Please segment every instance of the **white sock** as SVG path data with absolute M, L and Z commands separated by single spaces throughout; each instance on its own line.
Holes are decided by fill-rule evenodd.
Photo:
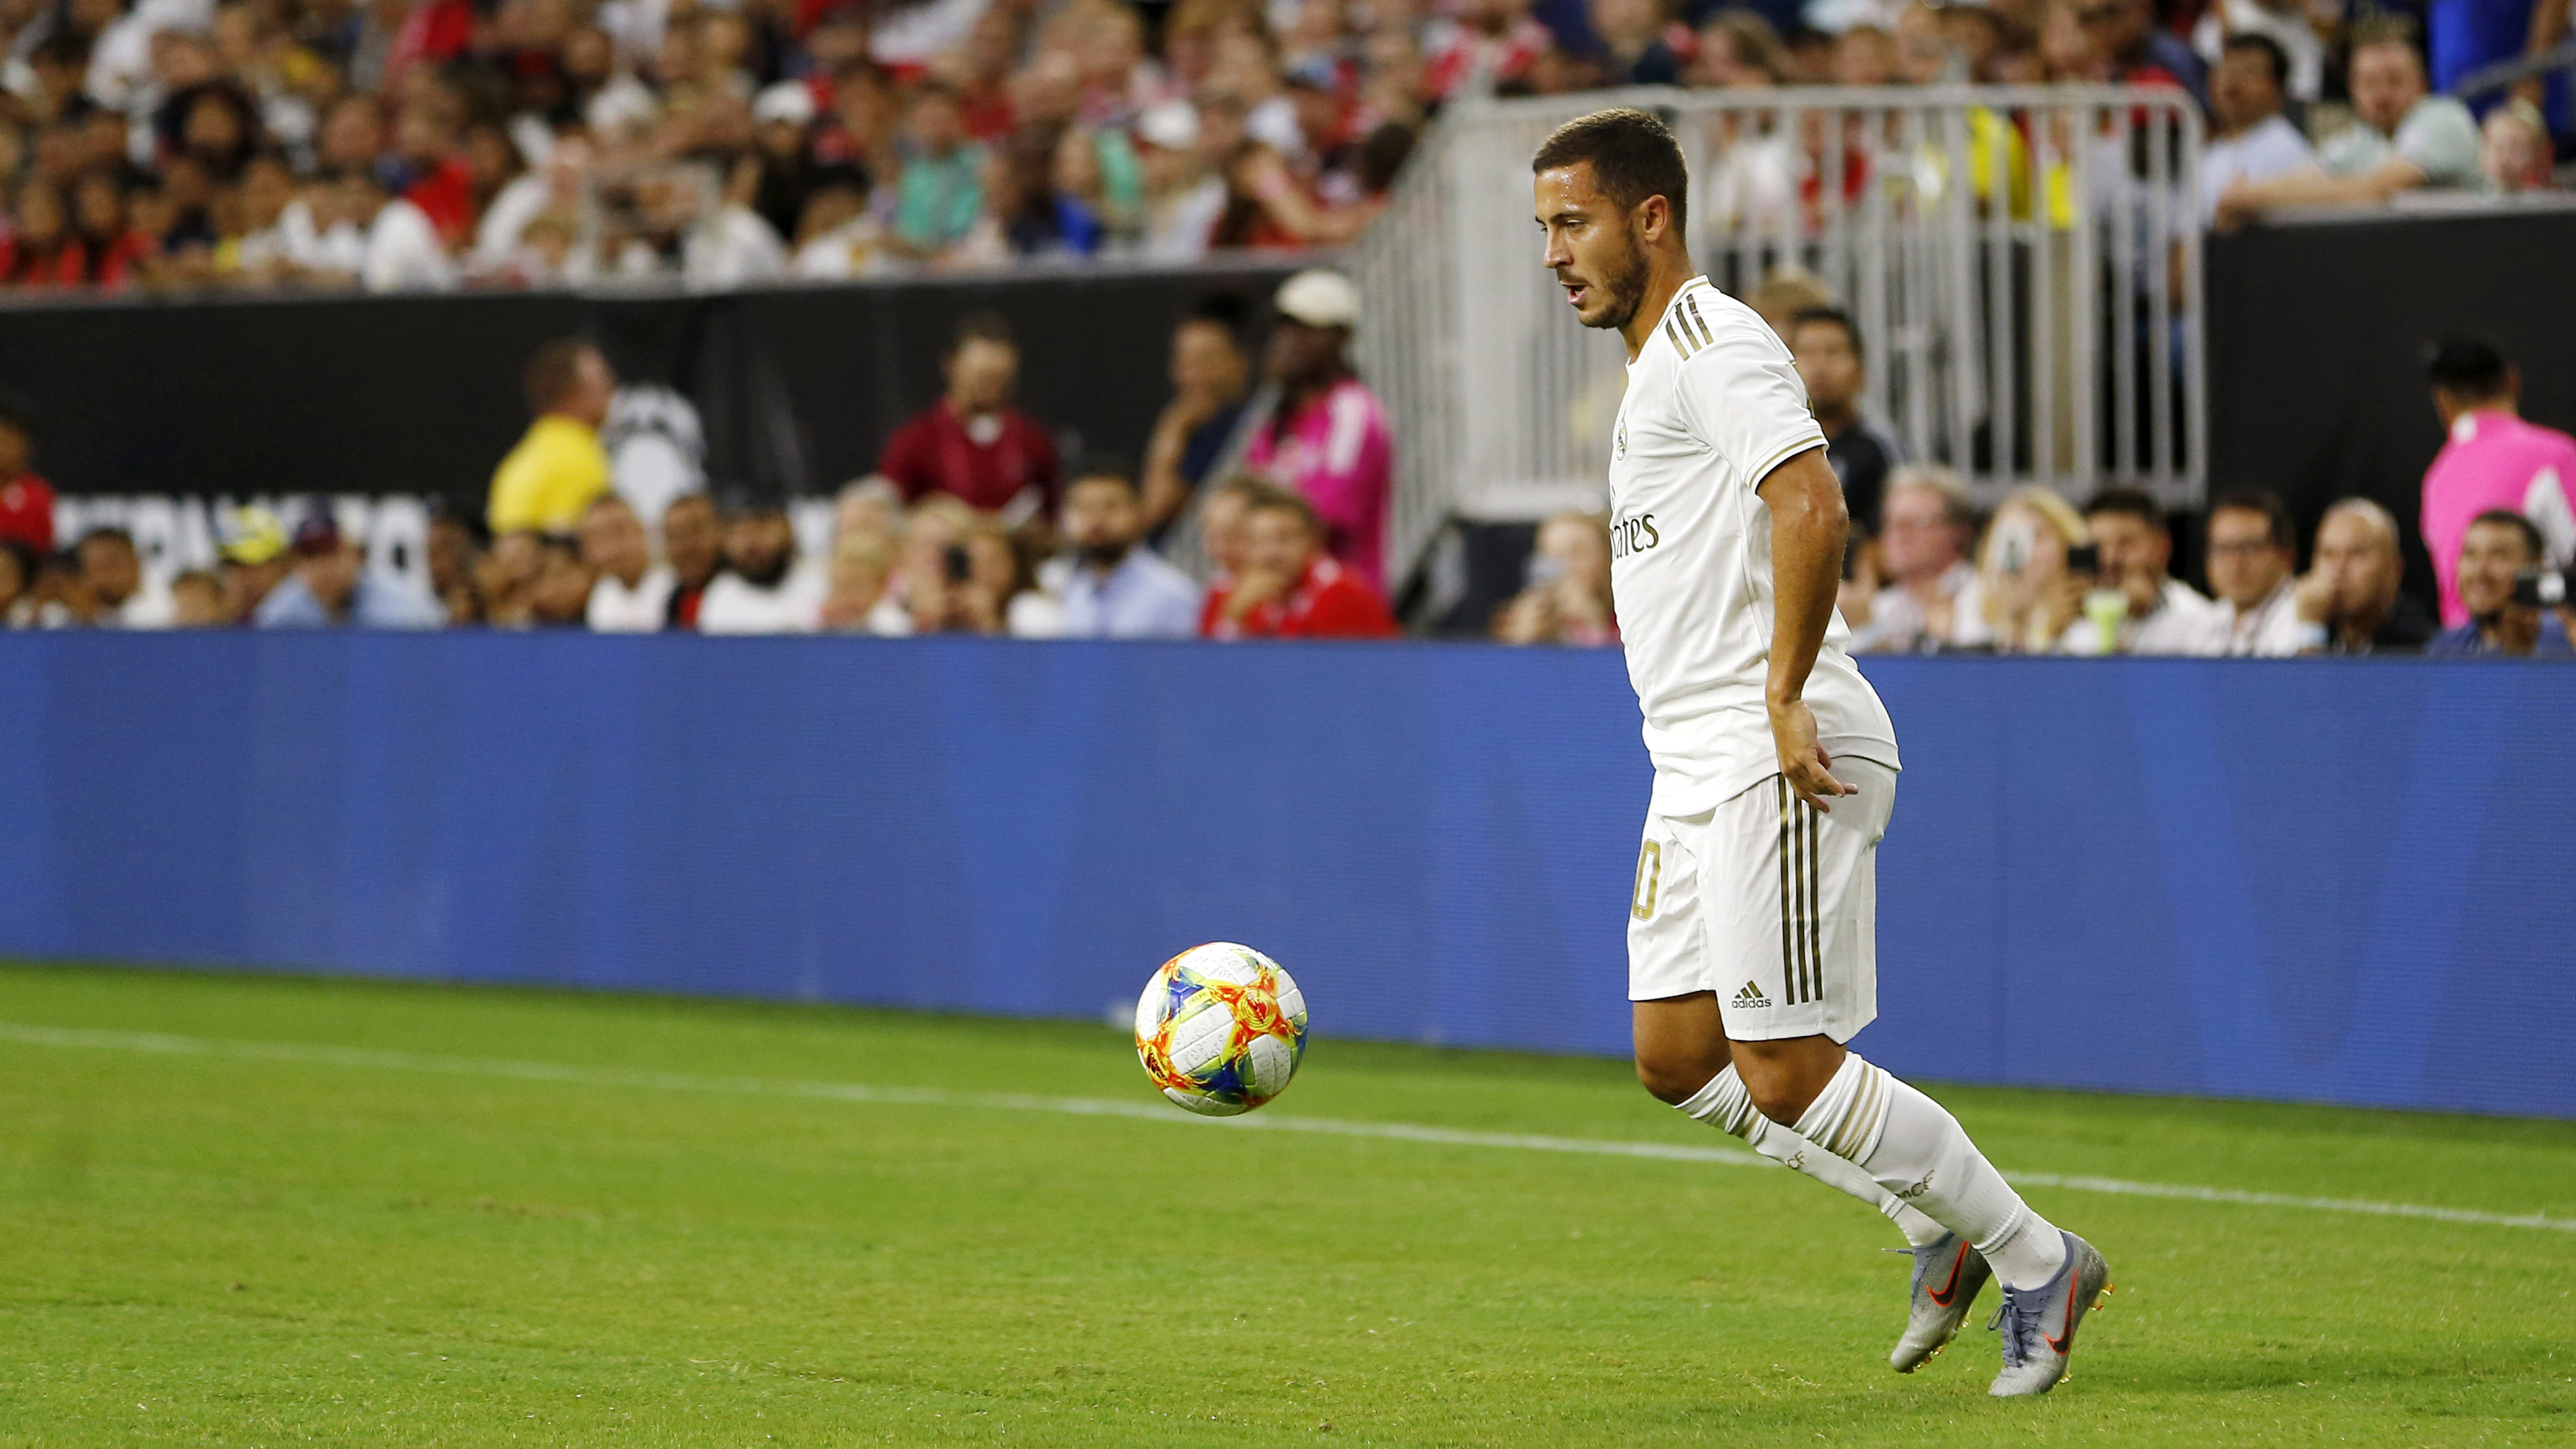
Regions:
M 1833 1154 L 1816 1149 L 1797 1130 L 1774 1123 L 1756 1111 L 1732 1064 L 1678 1108 L 1686 1115 L 1744 1139 L 1758 1154 L 1872 1205 L 1898 1227 L 1911 1246 L 1922 1246 L 1945 1237 L 1947 1230 L 1922 1212 L 1902 1202 L 1859 1167 Z
M 1855 1054 L 1847 1054 L 1843 1066 L 1796 1126 L 1811 1144 L 1857 1165 L 1886 1190 L 1972 1242 L 2007 1286 L 2021 1291 L 2045 1285 L 2060 1268 L 2066 1255 L 2060 1231 L 2031 1209 L 1987 1161 L 1954 1118 L 1936 1102 Z

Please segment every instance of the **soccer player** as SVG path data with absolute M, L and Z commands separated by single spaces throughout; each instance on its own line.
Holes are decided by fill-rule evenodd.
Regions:
M 1875 847 L 1890 817 L 1899 758 L 1890 717 L 1849 657 L 1835 602 L 1848 513 L 1790 353 L 1758 315 L 1696 274 L 1685 245 L 1686 165 L 1670 131 L 1646 112 L 1614 108 L 1567 122 L 1533 157 L 1535 210 L 1550 267 L 1582 325 L 1619 330 L 1631 359 L 1610 462 L 1614 599 L 1655 776 L 1628 924 L 1635 1053 L 1641 1081 L 1656 1097 L 1745 1140 L 1760 1153 L 1876 1206 L 1905 1233 L 1913 1253 L 1910 1319 L 1891 1366 L 1910 1373 L 1955 1335 L 1988 1276 L 2002 1280 L 2002 1368 L 1989 1389 L 1997 1397 L 2044 1394 L 2064 1375 L 2080 1317 L 2109 1287 L 2103 1257 L 2026 1206 L 1943 1107 L 1844 1046 L 1875 1014 Z

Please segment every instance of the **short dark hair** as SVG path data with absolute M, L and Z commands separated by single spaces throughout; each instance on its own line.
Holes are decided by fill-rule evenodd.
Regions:
M 2223 53 L 2243 51 L 2259 51 L 2266 59 L 2275 88 L 2286 88 L 2290 66 L 2286 53 L 2280 44 L 2267 35 L 2251 32 L 2239 32 L 2226 37 L 2222 47 Z
M 542 342 L 529 357 L 523 369 L 522 380 L 526 400 L 531 413 L 544 414 L 556 407 L 578 385 L 580 359 L 596 350 L 594 344 L 583 338 L 563 337 Z
M 1066 459 L 1062 476 L 1068 483 L 1087 478 L 1114 476 L 1140 487 L 1138 470 L 1130 456 L 1113 448 L 1083 446 Z
M 2523 514 L 2508 509 L 2495 509 L 2480 513 L 2471 520 L 2470 527 L 2488 524 L 2508 526 L 2514 529 L 2523 540 L 2528 558 L 2537 561 L 2546 556 L 2546 543 L 2538 527 Z
M 1007 319 L 997 311 L 981 310 L 966 315 L 955 324 L 947 351 L 948 355 L 953 356 L 971 342 L 981 341 L 1016 348 L 1016 341 Z
M 1236 336 L 1241 334 L 1254 309 L 1251 301 L 1242 293 L 1230 290 L 1220 290 L 1196 299 L 1179 320 L 1177 326 L 1214 325 Z
M 431 527 L 451 526 L 463 529 L 472 543 L 478 547 L 488 545 L 491 537 L 485 510 L 477 507 L 461 506 L 451 499 L 433 499 L 429 507 Z
M 56 30 L 49 33 L 35 48 L 29 58 L 31 62 L 50 62 L 70 67 L 86 66 L 90 52 L 90 43 L 66 30 Z
M 2165 513 L 2152 496 L 2142 489 L 2127 485 L 2114 485 L 2101 489 L 2085 505 L 2083 511 L 2087 518 L 2105 514 L 2120 514 L 2134 517 L 2160 528 L 2165 526 Z
M 121 545 L 129 551 L 135 551 L 136 545 L 131 533 L 121 526 L 107 525 L 92 528 L 83 533 L 75 545 L 75 551 L 97 541 L 113 542 Z
M 789 511 L 784 500 L 776 495 L 747 488 L 731 489 L 718 504 L 719 516 L 729 522 L 755 518 L 789 518 Z
M 2208 521 L 2213 521 L 2219 512 L 2229 510 L 2259 514 L 2266 519 L 2270 543 L 2277 548 L 2296 555 L 2296 531 L 2292 513 L 2280 496 L 2270 490 L 2250 489 L 2224 493 L 2213 500 L 2208 509 Z
M 2431 385 L 2466 399 L 2486 399 L 2502 395 L 2508 389 L 2510 364 L 2498 348 L 2482 336 L 2454 335 L 2439 340 L 2426 350 L 2426 376 Z
M 1855 357 L 1865 362 L 1866 358 L 1862 337 L 1848 312 L 1838 307 L 1822 306 L 1801 309 L 1793 315 L 1790 336 L 1795 337 L 1798 329 L 1811 324 L 1832 325 L 1840 328 L 1844 333 Z
M 1564 123 L 1549 135 L 1532 158 L 1533 174 L 1589 162 L 1596 187 L 1621 209 L 1632 209 L 1650 196 L 1666 197 L 1677 232 L 1686 225 L 1688 172 L 1680 147 L 1666 124 L 1652 114 L 1632 107 L 1597 111 Z

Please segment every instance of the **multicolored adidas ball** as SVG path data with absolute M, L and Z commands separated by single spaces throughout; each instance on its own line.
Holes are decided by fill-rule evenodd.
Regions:
M 1145 1070 L 1167 1098 L 1192 1112 L 1214 1116 L 1240 1115 L 1273 1099 L 1290 1083 L 1302 1056 L 1309 1016 L 1301 992 L 1287 972 L 1257 950 L 1231 943 L 1213 943 L 1193 948 L 1169 960 L 1152 976 L 1139 1001 L 1135 1022 L 1136 1044 Z

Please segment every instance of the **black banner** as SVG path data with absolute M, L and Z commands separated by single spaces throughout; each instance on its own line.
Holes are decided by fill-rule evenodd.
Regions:
M 625 379 L 671 384 L 695 401 L 705 425 L 709 476 L 717 485 L 793 494 L 828 490 L 871 470 L 886 435 L 940 392 L 939 355 L 959 318 L 992 309 L 1011 321 L 1023 351 L 1020 406 L 1046 426 L 1134 461 L 1169 390 L 1167 362 L 1171 326 L 1206 298 L 1241 297 L 1257 328 L 1287 267 L 1237 266 L 1171 271 L 1106 269 L 682 295 L 532 293 L 42 302 L 0 310 L 0 383 L 32 403 L 40 430 L 36 468 L 66 494 L 423 494 L 480 507 L 494 467 L 528 424 L 519 381 L 522 362 L 542 340 L 575 333 L 595 337 Z
M 2495 211 L 2266 228 L 2209 240 L 2207 266 L 2212 491 L 2265 487 L 2285 497 L 2309 537 L 2325 507 L 2345 496 L 2367 496 L 2388 507 L 2405 529 L 2410 588 L 2430 599 L 2432 577 L 2418 537 L 2421 480 L 2444 438 L 2424 377 L 2424 347 L 2448 332 L 2484 333 L 2521 366 L 2525 416 L 2560 429 L 2576 426 L 2576 211 L 2499 208 Z

